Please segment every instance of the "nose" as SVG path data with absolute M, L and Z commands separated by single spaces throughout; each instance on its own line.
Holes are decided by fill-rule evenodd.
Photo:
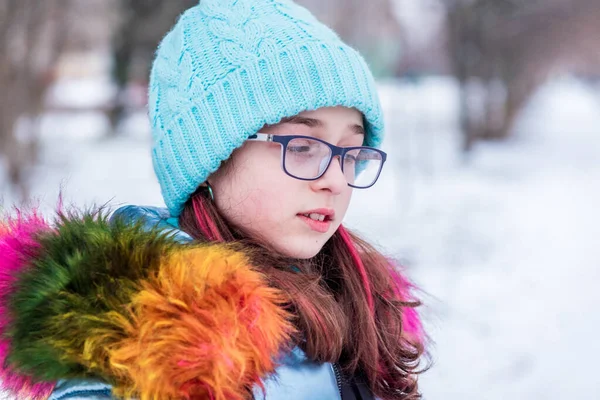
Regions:
M 331 161 L 330 165 L 322 176 L 318 179 L 311 182 L 314 190 L 328 190 L 334 194 L 338 194 L 348 187 L 348 184 L 345 176 L 342 170 L 340 156 L 335 156 Z

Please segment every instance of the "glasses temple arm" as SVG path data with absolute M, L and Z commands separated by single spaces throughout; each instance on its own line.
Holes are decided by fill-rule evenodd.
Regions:
M 247 140 L 260 141 L 271 142 L 275 141 L 273 139 L 273 135 L 271 134 L 261 133 L 259 132 L 255 134 L 249 136 Z

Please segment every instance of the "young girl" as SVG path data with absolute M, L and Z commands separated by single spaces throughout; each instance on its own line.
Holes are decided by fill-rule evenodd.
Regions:
M 387 157 L 379 148 L 383 132 L 383 118 L 372 75 L 361 56 L 305 10 L 288 0 L 206 0 L 184 13 L 159 47 L 151 73 L 149 110 L 154 140 L 152 158 L 167 209 L 127 206 L 115 212 L 109 221 L 102 211 L 80 214 L 61 211 L 51 226 L 35 213 L 19 213 L 0 226 L 0 341 L 3 387 L 18 398 L 83 399 L 135 398 L 142 399 L 419 399 L 416 374 L 423 351 L 423 335 L 408 284 L 392 262 L 341 225 L 354 189 L 366 189 L 375 184 Z

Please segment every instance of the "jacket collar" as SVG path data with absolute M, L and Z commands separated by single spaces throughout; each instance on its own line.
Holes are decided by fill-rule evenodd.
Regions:
M 171 217 L 169 210 L 165 208 L 149 206 L 142 206 L 128 205 L 120 208 L 115 211 L 110 219 L 113 221 L 119 219 L 129 224 L 141 223 L 145 229 L 150 230 L 156 229 L 160 230 L 171 231 L 178 240 L 183 243 L 192 242 L 192 237 L 180 230 L 177 217 Z
M 52 226 L 37 216 L 20 215 L 0 230 L 0 376 L 2 388 L 20 398 L 37 397 L 60 379 L 97 377 L 113 386 L 117 397 L 161 398 L 246 398 L 254 385 L 273 372 L 281 356 L 289 351 L 295 331 L 285 307 L 288 301 L 284 293 L 270 286 L 267 279 L 242 251 L 226 244 L 198 244 L 178 228 L 177 223 L 164 208 L 127 206 L 117 210 L 110 219 L 100 214 L 62 215 Z

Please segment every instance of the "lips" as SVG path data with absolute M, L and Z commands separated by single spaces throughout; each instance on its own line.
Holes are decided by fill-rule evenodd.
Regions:
M 334 209 L 322 208 L 310 210 L 303 212 L 297 214 L 303 216 L 310 218 L 314 220 L 323 221 L 330 221 L 334 219 L 335 213 Z
M 321 233 L 325 233 L 328 232 L 335 215 L 334 211 L 331 209 L 326 209 L 323 208 L 319 209 L 311 210 L 297 214 L 297 215 L 302 221 L 306 223 L 311 230 Z

